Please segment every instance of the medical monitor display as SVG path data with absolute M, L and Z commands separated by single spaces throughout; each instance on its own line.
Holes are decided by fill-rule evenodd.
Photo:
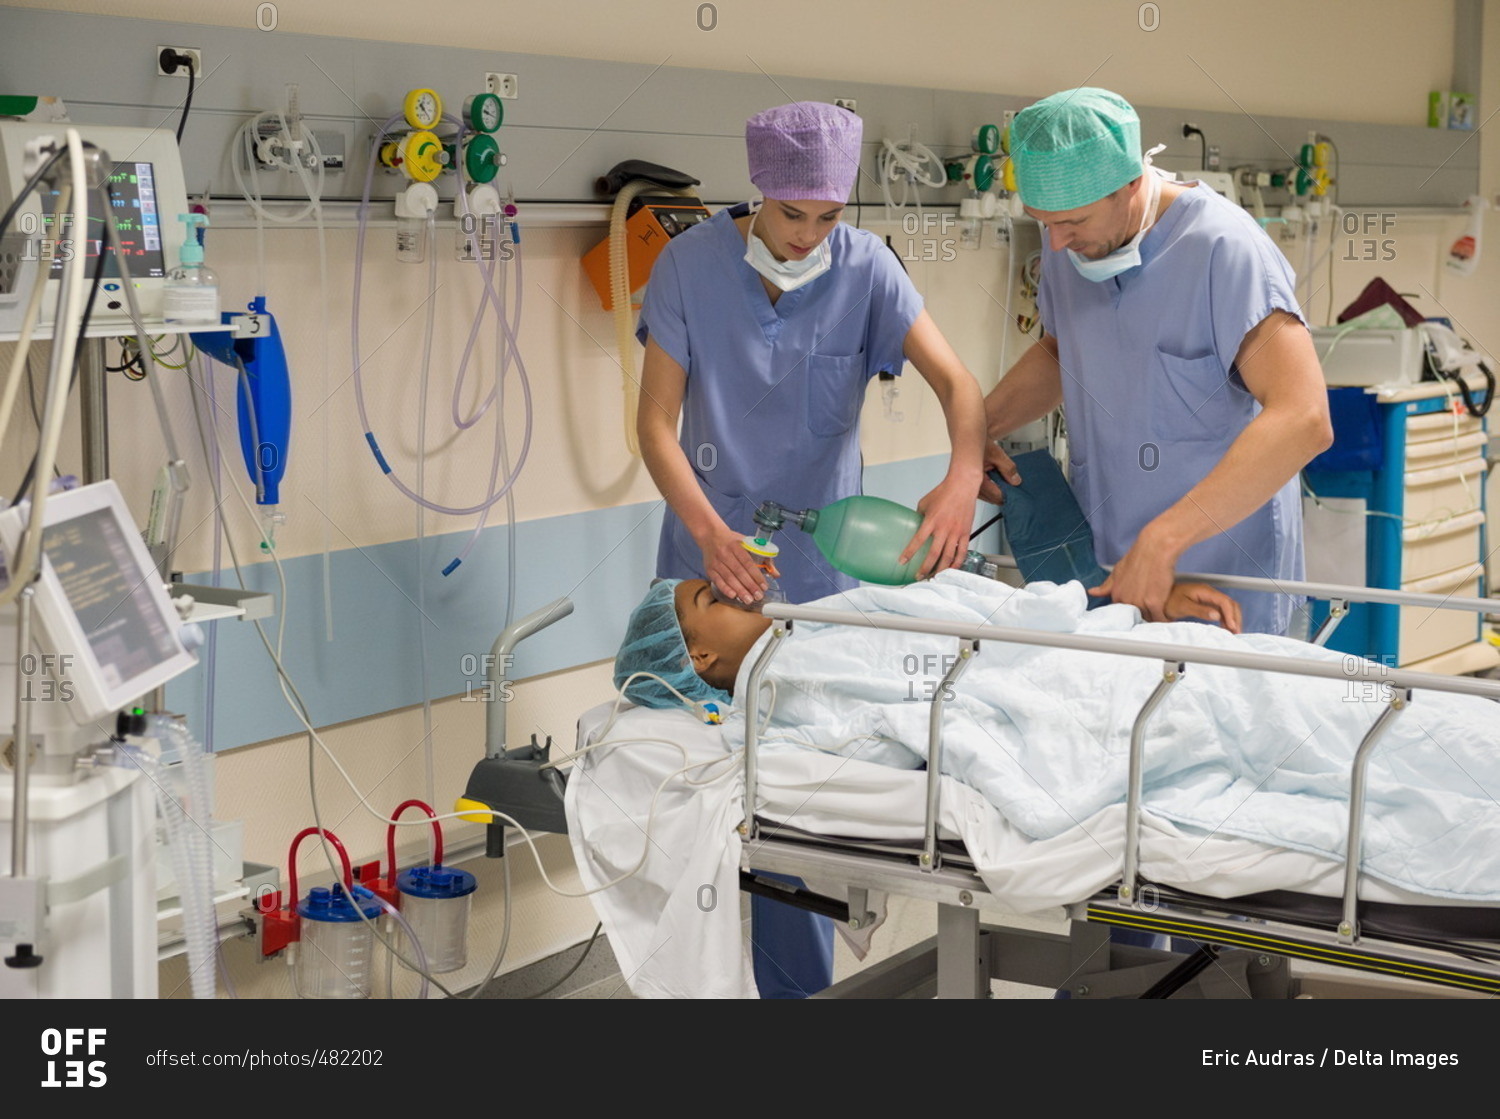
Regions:
M 183 643 L 184 624 L 115 482 L 107 480 L 51 494 L 46 501 L 34 601 L 34 648 L 43 658 L 43 669 L 68 686 L 54 697 L 65 701 L 68 715 L 81 727 L 109 717 L 194 666 L 197 658 Z M 0 512 L 0 566 L 11 566 L 31 525 L 31 503 L 27 500 Z
M 179 653 L 181 649 L 149 590 L 149 580 L 157 573 L 141 571 L 113 509 L 101 507 L 45 528 L 42 547 L 91 649 L 106 687 L 112 690 L 127 687 Z
M 108 178 L 110 206 L 131 276 L 136 279 L 165 277 L 166 272 L 161 216 L 158 207 L 155 170 L 152 162 L 123 162 L 114 165 Z M 61 230 L 54 209 L 59 191 L 49 191 L 42 194 L 44 236 L 54 243 L 67 243 L 84 252 L 89 261 L 94 261 L 102 251 L 106 252 L 103 276 L 117 278 L 121 274 L 113 252 L 109 250 L 103 216 L 93 213 L 88 216 L 88 228 L 80 237 L 73 237 L 70 216 L 65 219 Z M 61 254 L 54 254 L 50 273 L 54 279 L 61 276 L 64 262 Z
M 19 335 L 30 296 L 38 284 L 44 285 L 34 327 L 45 338 L 61 311 L 59 301 L 70 260 L 79 262 L 91 286 L 94 265 L 101 262 L 103 268 L 88 331 L 95 336 L 116 333 L 133 319 L 132 304 L 150 333 L 169 332 L 163 313 L 167 276 L 178 263 L 185 230 L 178 217 L 191 211 L 183 178 L 182 159 L 173 129 L 0 120 L 0 211 L 18 205 L 0 254 L 13 253 L 19 263 L 8 281 L 0 261 L 0 339 Z M 73 128 L 83 143 L 100 152 L 108 170 L 109 210 L 118 230 L 131 283 L 128 292 L 106 233 L 104 207 L 98 191 L 89 191 L 87 221 L 77 231 L 70 227 L 75 218 L 57 216 L 59 194 L 49 189 L 26 191 L 39 150 L 54 150 Z M 57 189 L 72 182 L 72 157 L 62 159 Z M 79 208 L 75 199 L 65 210 Z

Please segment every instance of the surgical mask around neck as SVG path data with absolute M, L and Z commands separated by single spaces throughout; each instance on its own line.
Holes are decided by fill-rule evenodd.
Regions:
M 783 292 L 790 292 L 818 278 L 832 267 L 832 255 L 826 238 L 801 261 L 777 260 L 764 242 L 754 234 L 755 221 L 761 206 L 753 204 L 752 217 L 747 233 L 747 250 L 743 259 L 762 276 Z
M 1140 246 L 1146 233 L 1152 224 L 1160 196 L 1163 173 L 1156 171 L 1152 165 L 1152 156 L 1166 145 L 1159 145 L 1146 153 L 1143 159 L 1143 173 L 1147 176 L 1148 196 L 1139 229 L 1131 240 L 1102 258 L 1091 259 L 1070 249 L 1066 251 L 1074 267 L 1082 277 L 1093 282 L 1103 282 L 1141 264 Z

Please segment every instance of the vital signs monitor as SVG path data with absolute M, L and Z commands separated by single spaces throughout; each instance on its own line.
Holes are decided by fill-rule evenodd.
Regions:
M 66 128 L 75 128 L 86 142 L 107 153 L 109 210 L 114 219 L 143 322 L 161 323 L 165 277 L 178 264 L 182 226 L 177 217 L 188 210 L 180 153 L 173 130 L 90 125 L 66 122 L 0 121 L 0 213 L 6 211 L 29 179 L 27 146 L 49 136 L 62 143 Z M 46 283 L 37 323 L 45 330 L 54 320 L 63 264 L 69 253 L 84 252 L 90 277 L 99 252 L 106 251 L 101 287 L 92 312 L 91 324 L 118 329 L 131 321 L 119 265 L 108 245 L 99 196 L 90 198 L 88 228 L 77 232 L 54 212 L 58 193 L 42 184 L 23 201 L 0 242 L 0 333 L 18 330 L 35 282 Z M 65 159 L 57 165 L 66 174 Z

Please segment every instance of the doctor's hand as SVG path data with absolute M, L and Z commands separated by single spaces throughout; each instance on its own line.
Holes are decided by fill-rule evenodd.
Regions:
M 967 485 L 955 478 L 949 478 L 921 499 L 916 508 L 923 518 L 918 530 L 899 557 L 899 562 L 904 564 L 930 539 L 932 544 L 918 571 L 918 578 L 924 579 L 939 571 L 959 565 L 967 554 L 975 513 L 975 493 L 971 482 Z
M 1099 588 L 1086 588 L 1090 595 L 1107 595 L 1116 603 L 1128 603 L 1137 607 L 1145 621 L 1162 622 L 1171 620 L 1166 607 L 1175 583 L 1176 555 L 1168 549 L 1153 547 L 1144 531 L 1134 545 L 1113 567 L 1110 575 Z
M 748 605 L 762 598 L 767 583 L 753 556 L 742 544 L 743 536 L 722 523 L 710 539 L 699 543 L 703 558 L 703 569 L 707 578 L 722 591 Z
M 1228 632 L 1237 634 L 1241 632 L 1242 620 L 1240 604 L 1217 588 L 1203 583 L 1181 582 L 1174 585 L 1165 607 L 1169 620 L 1192 618 L 1221 625 Z
M 1003 504 L 1003 495 L 998 485 L 988 476 L 991 471 L 998 471 L 1005 480 L 1013 485 L 1019 485 L 1022 479 L 1012 458 L 993 441 L 986 441 L 984 465 L 985 472 L 978 495 L 981 500 L 998 505 Z

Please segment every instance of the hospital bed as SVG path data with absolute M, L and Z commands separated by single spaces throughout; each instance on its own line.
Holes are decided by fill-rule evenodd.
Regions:
M 775 624 L 750 670 L 750 694 L 756 694 L 787 636 L 801 623 L 904 629 L 952 638 L 952 664 L 930 697 L 928 758 L 942 758 L 944 708 L 988 643 L 1052 646 L 1159 660 L 1160 682 L 1142 701 L 1130 735 L 1129 795 L 1066 835 L 1035 841 L 1011 827 L 974 789 L 929 764 L 925 771 L 898 770 L 814 751 L 763 755 L 756 711 L 746 708 L 744 755 L 727 756 L 721 732 L 685 713 L 602 705 L 580 719 L 579 746 L 588 751 L 568 775 L 567 826 L 580 867 L 632 989 L 642 995 L 721 996 L 749 993 L 738 908 L 725 903 L 737 885 L 831 915 L 858 955 L 878 932 L 889 896 L 900 896 L 936 906 L 936 936 L 866 968 L 818 997 L 989 997 L 995 979 L 1068 991 L 1073 998 L 1481 997 L 1500 993 L 1500 907 L 1438 899 L 1364 875 L 1358 857 L 1341 861 L 1273 844 L 1192 833 L 1141 809 L 1144 731 L 1166 697 L 1194 666 L 1348 679 L 1348 666 L 1289 657 L 1067 633 L 898 619 L 818 606 L 767 605 Z M 1500 682 L 1361 665 L 1387 699 L 1355 755 L 1348 777 L 1347 851 L 1360 853 L 1367 825 L 1363 792 L 1371 752 L 1417 696 L 1425 703 L 1447 693 L 1500 699 Z M 1304 584 L 1279 587 L 1317 597 L 1494 612 L 1500 602 Z M 1062 906 L 1069 931 L 1050 932 L 985 921 L 981 915 L 1034 914 Z M 1114 927 L 1168 934 L 1176 952 L 1137 947 L 1110 938 Z M 630 922 L 675 908 L 683 912 L 644 932 Z M 766 871 L 796 876 L 808 885 L 797 892 L 762 877 Z

